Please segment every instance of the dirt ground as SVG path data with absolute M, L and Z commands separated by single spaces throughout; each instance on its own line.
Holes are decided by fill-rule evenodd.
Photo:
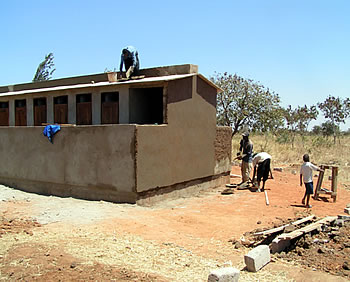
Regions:
M 350 192 L 343 183 L 339 183 L 337 203 L 326 196 L 317 201 L 311 199 L 312 209 L 306 209 L 300 204 L 305 188 L 299 186 L 299 176 L 287 171 L 280 172 L 274 171 L 274 179 L 268 180 L 266 187 L 270 204 L 266 206 L 264 193 L 255 193 L 248 190 L 235 190 L 233 194 L 227 195 L 220 194 L 226 187 L 221 187 L 200 193 L 192 197 L 160 202 L 152 207 L 64 198 L 27 193 L 0 185 L 0 280 L 51 281 L 185 281 L 206 281 L 211 270 L 219 267 L 232 266 L 241 270 L 240 281 L 348 281 L 350 272 L 347 268 L 349 255 L 349 226 L 337 231 L 329 242 L 322 234 L 298 241 L 296 248 L 290 252 L 272 256 L 272 261 L 257 273 L 250 273 L 244 269 L 244 255 L 250 250 L 244 247 L 236 248 L 232 242 L 241 238 L 244 233 L 258 229 L 265 229 L 280 225 L 286 221 L 313 214 L 319 217 L 342 214 L 346 205 L 350 203 Z M 240 167 L 233 167 L 232 173 L 240 175 Z M 240 183 L 240 178 L 231 178 L 231 183 Z M 313 245 L 307 249 L 304 244 Z M 337 265 L 332 268 L 326 265 Z M 325 183 L 325 187 L 331 183 Z

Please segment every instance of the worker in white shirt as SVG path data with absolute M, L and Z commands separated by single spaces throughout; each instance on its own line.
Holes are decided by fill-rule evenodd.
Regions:
M 301 167 L 300 172 L 300 187 L 304 181 L 305 188 L 305 192 L 304 196 L 302 200 L 302 204 L 307 208 L 311 208 L 312 207 L 309 203 L 310 199 L 310 195 L 314 194 L 313 193 L 313 178 L 312 176 L 313 170 L 318 171 L 325 171 L 310 162 L 310 158 L 308 154 L 306 154 L 302 157 L 304 162 Z
M 271 155 L 265 152 L 259 152 L 261 153 L 257 153 L 253 154 L 252 163 L 254 168 L 254 172 L 253 175 L 255 176 L 257 171 L 257 178 L 258 192 L 264 191 L 265 187 L 265 183 L 268 178 L 270 171 Z M 262 178 L 263 182 L 262 188 L 260 191 L 260 184 Z

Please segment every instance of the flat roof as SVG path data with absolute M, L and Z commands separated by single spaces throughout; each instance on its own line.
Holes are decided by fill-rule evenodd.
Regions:
M 197 75 L 199 76 L 209 84 L 215 88 L 219 93 L 223 90 L 217 86 L 212 82 L 206 78 L 202 75 L 197 73 L 192 73 L 190 74 L 168 75 L 164 76 L 154 77 L 147 77 L 140 79 L 129 80 L 112 82 L 105 81 L 101 82 L 97 82 L 91 81 L 91 83 L 78 84 L 72 85 L 59 86 L 43 88 L 30 89 L 28 90 L 12 91 L 0 93 L 0 98 L 3 97 L 19 95 L 32 94 L 49 92 L 56 91 L 73 89 L 86 88 L 92 88 L 105 86 L 122 85 L 134 85 L 146 83 L 158 82 L 162 82 L 180 79 Z

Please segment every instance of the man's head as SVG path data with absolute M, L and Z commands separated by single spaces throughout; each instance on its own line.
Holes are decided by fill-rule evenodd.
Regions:
M 303 157 L 303 161 L 305 162 L 309 162 L 310 160 L 309 155 L 308 154 L 304 154 Z
M 249 137 L 249 133 L 247 132 L 246 132 L 242 133 L 243 140 L 244 139 L 246 139 L 246 141 Z
M 127 59 L 129 55 L 129 51 L 127 49 L 123 49 L 122 52 L 124 59 Z

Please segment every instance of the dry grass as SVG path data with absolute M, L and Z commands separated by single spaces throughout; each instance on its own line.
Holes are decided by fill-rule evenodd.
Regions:
M 295 139 L 293 148 L 289 136 L 280 136 L 276 137 L 271 135 L 266 136 L 253 134 L 250 138 L 253 142 L 254 146 L 254 152 L 260 152 L 264 151 L 269 153 L 272 157 L 272 163 L 274 167 L 281 167 L 293 169 L 298 173 L 298 169 L 302 163 L 302 156 L 306 153 L 310 155 L 311 162 L 319 165 L 324 164 L 331 165 L 335 165 L 339 167 L 339 172 L 338 181 L 346 187 L 350 187 L 350 136 L 342 136 L 335 145 L 332 138 L 325 138 L 321 136 L 304 136 L 306 137 L 297 136 Z M 238 152 L 239 148 L 240 135 L 236 135 L 232 140 L 233 156 Z

